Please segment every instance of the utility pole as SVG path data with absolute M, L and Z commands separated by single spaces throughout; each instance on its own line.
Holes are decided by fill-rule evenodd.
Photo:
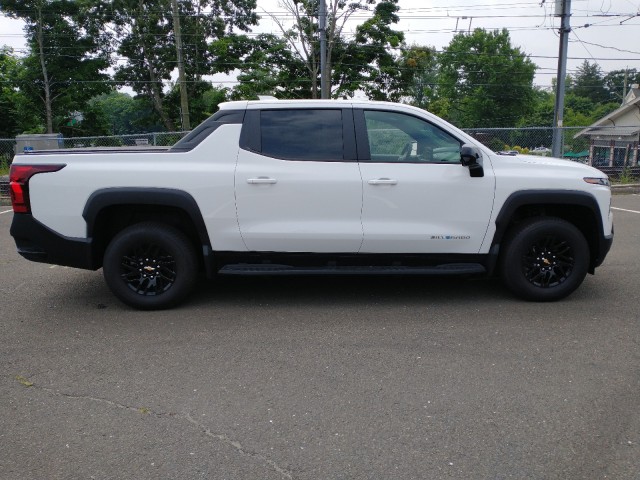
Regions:
M 180 21 L 179 12 L 177 0 L 171 0 L 173 21 L 177 55 L 178 79 L 180 87 L 181 112 L 182 126 L 182 130 L 190 130 L 190 120 L 188 98 L 183 57 L 183 52 Z
M 552 147 L 552 155 L 555 157 L 561 157 L 563 144 L 563 119 L 565 84 L 568 42 L 568 35 L 571 30 L 570 25 L 570 15 L 571 0 L 556 0 L 556 16 L 561 16 L 560 39 L 559 53 L 557 75 L 556 94 L 554 112 L 554 125 Z
M 326 38 L 326 18 L 327 14 L 326 9 L 326 0 L 319 0 L 319 10 L 318 27 L 320 39 L 320 65 L 321 87 L 321 99 L 329 99 L 328 77 L 326 70 L 327 45 Z

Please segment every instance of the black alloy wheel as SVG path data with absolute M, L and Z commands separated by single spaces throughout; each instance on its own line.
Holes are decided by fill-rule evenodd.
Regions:
M 176 259 L 159 244 L 151 242 L 137 246 L 133 246 L 130 253 L 123 255 L 121 265 L 121 277 L 128 287 L 139 295 L 150 296 L 160 295 L 170 289 L 177 279 Z
M 528 252 L 522 257 L 522 266 L 523 272 L 528 281 L 536 287 L 545 288 L 555 287 L 568 279 L 573 270 L 574 266 L 573 249 L 570 243 L 564 238 L 552 235 L 538 238 L 530 247 Z
M 565 220 L 553 217 L 538 217 L 528 219 L 517 225 L 509 232 L 501 249 L 500 274 L 506 286 L 519 297 L 534 301 L 552 301 L 564 298 L 578 288 L 586 276 L 590 260 L 589 246 L 583 234 L 577 227 Z
M 127 227 L 114 237 L 106 249 L 103 261 L 103 273 L 107 284 L 117 298 L 126 304 L 138 309 L 149 310 L 161 309 L 173 307 L 185 299 L 195 285 L 198 269 L 197 256 L 193 245 L 183 233 L 173 227 L 155 222 L 144 222 Z

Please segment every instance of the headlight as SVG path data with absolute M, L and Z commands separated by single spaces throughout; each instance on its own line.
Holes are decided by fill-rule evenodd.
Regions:
M 610 182 L 608 178 L 606 177 L 584 177 L 584 181 L 590 184 L 599 185 L 603 186 L 610 187 Z

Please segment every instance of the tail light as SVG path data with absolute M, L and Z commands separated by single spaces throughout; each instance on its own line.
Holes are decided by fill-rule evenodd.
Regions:
M 46 165 L 32 165 L 12 164 L 10 168 L 10 194 L 14 213 L 31 213 L 29 194 L 29 187 L 28 183 L 30 178 L 34 175 L 40 173 L 55 172 L 61 170 L 66 164 Z

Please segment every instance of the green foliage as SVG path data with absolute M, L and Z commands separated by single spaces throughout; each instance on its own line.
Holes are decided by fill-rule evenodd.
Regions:
M 102 7 L 98 0 L 86 0 L 82 2 L 67 0 L 0 0 L 0 9 L 10 17 L 19 18 L 25 22 L 25 30 L 29 51 L 26 57 L 21 60 L 22 66 L 14 84 L 34 108 L 39 103 L 40 107 L 33 110 L 41 120 L 53 129 L 60 126 L 51 124 L 53 116 L 63 118 L 74 111 L 79 111 L 88 99 L 108 89 L 108 75 L 102 72 L 109 66 L 109 48 L 105 36 L 100 34 L 97 13 Z
M 636 183 L 639 179 L 635 176 L 633 174 L 630 166 L 625 166 L 619 175 L 617 179 L 617 182 L 621 184 L 629 184 Z
M 180 129 L 180 94 L 174 82 L 176 66 L 175 34 L 170 0 L 0 0 L 0 10 L 6 15 L 24 20 L 29 51 L 22 58 L 6 47 L 0 49 L 0 138 L 23 133 L 45 133 L 50 119 L 52 129 L 68 136 L 114 135 Z M 508 32 L 479 30 L 455 36 L 441 54 L 428 45 L 405 45 L 403 32 L 393 29 L 398 21 L 398 0 L 327 0 L 329 17 L 327 27 L 331 91 L 334 97 L 350 97 L 363 92 L 371 99 L 401 101 L 429 110 L 461 127 L 552 126 L 554 94 L 533 87 L 534 64 L 520 48 L 512 47 Z M 253 99 L 260 95 L 273 95 L 279 98 L 319 97 L 318 0 L 280 0 L 281 6 L 293 14 L 293 25 L 282 25 L 282 35 L 244 35 L 257 21 L 256 0 L 179 0 L 179 7 L 192 127 L 216 111 L 218 103 L 230 99 Z M 564 125 L 587 126 L 620 106 L 625 84 L 640 83 L 640 74 L 637 69 L 617 70 L 604 74 L 598 65 L 585 61 L 573 76 L 568 76 Z M 231 89 L 215 87 L 203 77 L 217 73 L 237 74 L 238 84 Z M 497 143 L 525 145 L 523 134 L 495 133 Z M 362 11 L 370 14 L 348 36 L 343 30 L 346 21 Z M 114 84 L 132 87 L 136 97 L 114 91 Z M 573 150 L 579 151 L 584 139 L 566 139 Z M 112 56 L 119 58 L 113 76 L 108 69 Z M 550 137 L 538 140 L 541 145 L 551 145 Z
M 13 51 L 7 47 L 0 48 L 0 112 L 3 112 L 0 116 L 0 138 L 7 138 L 12 137 L 19 132 L 19 128 L 17 114 L 20 93 L 17 89 L 12 87 L 11 81 L 19 74 L 20 64 L 18 58 L 14 56 Z
M 433 103 L 437 98 L 436 92 L 438 71 L 437 56 L 435 48 L 415 45 L 402 49 L 399 60 L 401 89 L 404 96 L 408 97 L 411 104 L 418 107 L 428 110 L 439 107 Z
M 157 0 L 150 2 L 131 0 L 112 0 L 109 20 L 114 23 L 116 32 L 119 39 L 118 54 L 127 60 L 117 68 L 115 77 L 121 84 L 130 86 L 140 95 L 146 96 L 167 130 L 175 131 L 179 113 L 179 98 L 166 98 L 165 85 L 171 80 L 171 74 L 176 66 L 175 33 L 169 0 Z M 201 86 L 200 79 L 202 75 L 222 72 L 229 73 L 237 67 L 239 58 L 233 55 L 234 51 L 221 48 L 210 48 L 210 44 L 234 36 L 234 29 L 246 30 L 257 22 L 257 16 L 254 11 L 256 0 L 200 0 L 199 2 L 187 1 L 179 2 L 182 36 L 186 39 L 183 51 L 189 98 L 196 96 Z M 174 104 L 170 106 L 165 105 L 166 100 Z
M 609 93 L 605 87 L 604 76 L 598 63 L 591 64 L 589 61 L 585 60 L 582 65 L 578 68 L 576 73 L 573 78 L 573 82 L 570 86 L 569 92 L 576 96 L 588 99 L 595 104 L 609 101 L 610 97 Z
M 483 29 L 476 29 L 470 34 L 461 33 L 455 36 L 439 57 L 440 70 L 438 96 L 449 99 L 449 107 L 447 118 L 459 127 L 471 127 L 486 126 L 499 127 L 516 125 L 521 118 L 534 111 L 535 92 L 533 86 L 533 79 L 536 67 L 519 48 L 511 46 L 508 30 L 489 32 Z
M 254 38 L 250 38 L 246 36 L 238 36 L 231 42 L 225 42 L 226 49 L 236 49 L 236 54 L 242 61 L 239 68 L 240 72 L 237 78 L 239 83 L 233 90 L 230 98 L 237 99 L 257 99 L 258 95 L 272 95 L 278 98 L 307 98 L 311 96 L 310 87 L 310 81 L 306 79 L 308 74 L 305 63 L 290 49 L 285 39 L 268 34 L 261 34 Z
M 215 88 L 208 82 L 202 81 L 198 81 L 190 86 L 191 95 L 189 108 L 190 110 L 190 119 L 193 126 L 199 124 L 217 110 L 217 105 L 226 100 L 226 96 L 227 90 L 223 88 Z M 179 118 L 180 94 L 178 86 L 174 86 L 165 97 L 170 108 L 170 113 L 173 118 Z M 179 130 L 184 130 L 184 128 L 179 128 Z
M 11 159 L 13 155 L 12 154 L 4 153 L 0 153 L 0 175 L 7 175 L 9 174 Z
M 382 100 L 399 101 L 403 95 L 401 73 L 400 66 L 394 54 L 394 49 L 399 48 L 404 40 L 404 34 L 400 31 L 392 29 L 392 25 L 399 21 L 397 0 L 381 0 L 375 5 L 373 16 L 357 27 L 354 39 L 350 41 L 343 40 L 334 47 L 336 51 L 335 56 L 337 60 L 332 75 L 332 83 L 337 97 L 346 96 L 351 96 L 358 90 L 363 90 L 372 100 Z
M 632 84 L 640 84 L 640 71 L 634 68 L 623 70 L 614 70 L 609 72 L 604 75 L 603 80 L 604 85 L 609 95 L 608 102 L 617 103 L 618 105 L 624 100 L 625 86 L 625 80 L 626 78 L 627 93 Z
M 398 0 L 327 0 L 327 68 L 331 92 L 330 97 L 347 97 L 362 89 L 371 98 L 393 99 L 398 98 L 396 83 L 399 71 L 393 50 L 400 47 L 404 39 L 403 32 L 393 30 L 389 27 L 398 21 Z M 277 84 L 295 85 L 294 93 L 276 89 L 276 95 L 282 97 L 320 98 L 320 53 L 318 41 L 318 0 L 281 0 L 280 5 L 293 17 L 293 26 L 287 27 L 276 17 L 271 17 L 279 26 L 292 58 L 286 61 L 291 67 L 287 77 L 280 74 Z M 373 6 L 373 15 L 356 27 L 354 39 L 347 39 L 343 32 L 346 21 L 358 12 L 371 10 Z M 271 88 L 265 70 L 259 67 L 256 72 L 245 72 L 247 79 L 256 79 L 262 90 Z M 293 77 L 301 70 L 304 66 L 304 76 Z

